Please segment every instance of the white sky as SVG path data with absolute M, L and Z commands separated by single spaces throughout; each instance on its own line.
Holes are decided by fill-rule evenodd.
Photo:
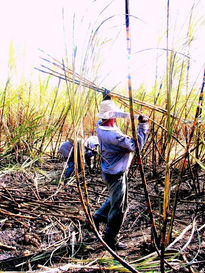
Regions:
M 65 43 L 68 53 L 68 61 L 71 65 L 73 41 L 77 48 L 77 69 L 81 69 L 86 50 L 86 46 L 92 30 L 93 31 L 105 20 L 98 30 L 99 38 L 104 44 L 94 48 L 97 53 L 94 54 L 101 64 L 96 81 L 101 86 L 112 88 L 119 82 L 126 87 L 127 63 L 126 38 L 125 30 L 124 5 L 124 0 L 43 0 L 0 0 L 0 30 L 1 36 L 0 49 L 0 81 L 8 79 L 8 64 L 9 44 L 13 39 L 17 56 L 18 72 L 21 73 L 23 66 L 25 75 L 37 74 L 38 72 L 32 68 L 39 62 L 39 53 L 37 49 L 40 48 L 60 60 L 65 54 Z M 167 0 L 130 0 L 130 12 L 133 16 L 130 21 L 132 53 L 131 60 L 131 73 L 133 85 L 139 85 L 143 80 L 149 85 L 153 85 L 156 66 L 156 50 L 152 50 L 136 53 L 137 52 L 149 48 L 154 48 L 158 46 L 159 39 L 161 38 L 159 47 L 166 48 L 165 36 L 166 28 L 166 10 Z M 193 21 L 200 20 L 195 31 L 191 54 L 194 73 L 193 79 L 202 72 L 205 61 L 205 52 L 204 48 L 205 36 L 205 24 L 201 22 L 205 19 L 205 0 L 170 0 L 170 29 L 169 38 L 170 42 L 169 47 L 186 53 L 182 47 L 185 41 L 190 13 L 191 8 L 194 3 L 196 4 L 193 15 Z M 159 65 L 164 71 L 165 52 L 160 50 Z M 65 35 L 63 31 L 62 8 L 64 8 L 65 20 Z M 73 28 L 73 16 L 75 13 L 75 23 Z M 88 61 L 85 67 L 89 67 L 90 62 Z M 94 79 L 91 72 L 90 76 L 92 81 Z M 25 51 L 26 57 L 22 58 Z M 74 37 L 72 30 L 74 27 Z M 104 8 L 109 4 L 108 8 Z

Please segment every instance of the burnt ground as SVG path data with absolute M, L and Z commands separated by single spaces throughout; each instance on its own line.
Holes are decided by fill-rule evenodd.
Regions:
M 65 185 L 59 184 L 63 163 L 48 160 L 36 167 L 35 171 L 15 171 L 1 173 L 0 184 L 0 270 L 9 271 L 29 271 L 42 270 L 46 267 L 56 267 L 60 265 L 71 264 L 89 265 L 87 269 L 71 268 L 67 272 L 114 272 L 107 267 L 120 264 L 113 260 L 111 255 L 96 238 L 95 234 L 87 228 L 86 219 L 79 196 L 75 178 L 71 178 Z M 204 220 L 205 196 L 196 189 L 188 174 L 183 176 L 179 198 L 173 232 L 173 241 L 187 228 L 187 232 L 181 236 L 179 241 L 172 246 L 173 253 L 179 253 L 169 272 L 205 272 L 205 231 Z M 151 235 L 150 222 L 140 177 L 138 173 L 132 172 L 129 179 L 129 209 L 124 223 L 120 232 L 120 240 L 129 245 L 127 250 L 116 251 L 118 255 L 129 262 L 145 256 L 155 251 Z M 148 167 L 145 171 L 151 202 L 158 231 L 162 223 L 162 209 L 164 189 L 163 187 L 164 177 L 163 171 L 158 173 L 154 178 Z M 100 168 L 96 168 L 92 174 L 86 173 L 89 202 L 93 214 L 107 197 L 107 189 L 101 178 Z M 176 187 L 177 173 L 173 172 L 172 193 Z M 204 187 L 204 173 L 200 173 L 198 182 Z M 141 272 L 160 272 L 153 267 L 148 270 L 137 269 Z M 101 230 L 102 234 L 104 227 L 102 224 Z

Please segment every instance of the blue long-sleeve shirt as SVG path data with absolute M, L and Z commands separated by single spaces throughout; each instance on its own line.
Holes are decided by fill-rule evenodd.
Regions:
M 124 172 L 128 169 L 131 162 L 133 155 L 134 150 L 135 152 L 135 144 L 134 140 L 121 132 L 117 126 L 112 127 L 106 126 L 102 126 L 100 120 L 97 125 L 96 132 L 98 137 L 100 150 L 101 154 L 101 168 L 104 173 L 112 174 L 116 174 Z M 139 147 L 140 151 L 142 149 L 145 143 L 146 139 L 149 129 L 149 123 L 139 123 L 137 132 Z

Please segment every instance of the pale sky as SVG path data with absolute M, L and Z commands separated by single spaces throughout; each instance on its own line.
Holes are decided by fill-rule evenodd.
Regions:
M 8 76 L 8 63 L 9 45 L 11 41 L 14 41 L 15 51 L 17 55 L 17 69 L 20 74 L 24 65 L 24 75 L 29 76 L 39 72 L 33 69 L 39 62 L 39 53 L 37 49 L 40 48 L 60 60 L 65 56 L 65 44 L 67 49 L 69 65 L 72 61 L 73 45 L 77 46 L 77 70 L 81 67 L 83 62 L 87 46 L 88 39 L 93 31 L 99 27 L 98 32 L 98 40 L 99 44 L 94 46 L 95 53 L 91 56 L 95 56 L 100 67 L 97 76 L 96 83 L 107 88 L 111 88 L 120 82 L 126 86 L 127 64 L 127 60 L 124 7 L 124 0 L 118 0 L 45 0 L 0 0 L 0 31 L 1 35 L 0 52 L 0 81 L 5 80 Z M 167 0 L 130 0 L 130 13 L 134 16 L 130 18 L 131 41 L 132 50 L 131 61 L 131 73 L 133 85 L 139 85 L 143 80 L 149 85 L 153 85 L 156 68 L 156 58 L 157 54 L 155 49 L 146 50 L 144 49 L 160 47 L 160 48 L 166 48 L 166 18 L 167 14 L 166 10 Z M 194 78 L 203 71 L 205 60 L 204 39 L 205 41 L 205 5 L 204 0 L 170 0 L 170 18 L 169 47 L 183 53 L 187 53 L 184 46 L 188 29 L 188 25 L 191 8 L 195 2 L 195 7 L 193 13 L 193 19 L 197 26 L 194 32 L 194 40 L 191 48 L 192 66 L 194 69 Z M 164 71 L 165 51 L 159 51 L 159 57 L 158 64 L 161 70 Z M 64 13 L 65 33 L 63 30 L 62 10 L 64 7 Z M 88 68 L 90 64 L 89 59 L 85 65 Z M 94 77 L 91 72 L 90 77 Z

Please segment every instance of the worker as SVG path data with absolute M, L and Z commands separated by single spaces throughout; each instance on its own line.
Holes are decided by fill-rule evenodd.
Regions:
M 100 106 L 100 110 L 98 114 L 99 122 L 98 120 L 96 131 L 99 142 L 99 146 L 101 157 L 101 163 L 102 177 L 108 186 L 109 196 L 107 199 L 97 211 L 94 215 L 93 219 L 96 227 L 99 231 L 99 226 L 101 222 L 107 223 L 104 236 L 104 241 L 113 249 L 126 249 L 127 245 L 117 241 L 117 237 L 126 214 L 127 208 L 127 173 L 136 149 L 135 141 L 133 139 L 122 133 L 116 124 L 116 117 L 122 117 L 122 118 L 130 116 L 129 114 L 122 111 L 115 104 L 112 100 L 106 99 L 101 102 Z M 141 114 L 138 118 L 138 128 L 137 133 L 139 148 L 141 150 L 145 143 L 149 129 L 148 118 Z
M 98 137 L 96 136 L 90 136 L 85 142 L 84 146 L 85 148 L 85 160 L 87 164 L 89 172 L 92 173 L 92 172 L 96 167 L 96 163 L 99 145 Z
M 70 177 L 74 170 L 74 149 L 73 147 L 74 143 L 72 139 L 69 139 L 71 140 L 65 142 L 61 145 L 59 150 L 58 153 L 62 156 L 63 160 L 67 161 L 67 164 L 65 172 L 65 177 L 66 179 Z M 92 162 L 93 162 L 97 152 L 97 147 L 99 144 L 97 136 L 90 136 L 85 142 L 84 147 L 85 157 L 85 161 L 87 164 L 90 173 L 93 168 L 93 166 Z M 80 162 L 80 139 L 77 139 L 77 154 L 78 168 L 79 173 L 81 169 Z

